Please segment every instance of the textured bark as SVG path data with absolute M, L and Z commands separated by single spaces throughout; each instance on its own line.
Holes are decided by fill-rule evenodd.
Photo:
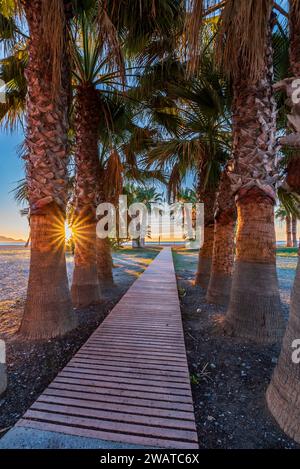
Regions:
M 2 363 L 0 363 L 0 396 L 4 393 L 7 387 L 7 376 L 6 365 Z
M 288 214 L 285 219 L 286 223 L 286 245 L 287 247 L 291 247 L 293 246 L 292 239 L 292 231 L 291 218 Z
M 81 210 L 83 211 L 78 212 L 78 219 L 80 220 L 75 230 L 75 243 L 74 270 L 71 290 L 73 305 L 77 307 L 84 307 L 100 302 L 100 290 L 97 273 L 96 254 L 96 222 L 95 217 L 91 210 L 87 211 Z
M 291 310 L 288 324 L 283 341 L 281 353 L 270 384 L 267 391 L 267 399 L 268 407 L 280 426 L 290 437 L 295 439 L 300 444 L 300 364 L 292 362 L 292 354 L 294 350 L 293 343 L 295 339 L 300 339 L 300 318 L 299 314 L 300 306 L 300 265 L 298 256 L 298 262 L 295 280 L 291 298 Z
M 290 113 L 288 116 L 288 135 L 280 139 L 282 145 L 287 145 L 294 148 L 293 149 L 295 153 L 293 157 L 289 159 L 287 170 L 286 183 L 290 190 L 295 192 L 300 193 L 300 160 L 299 156 L 300 150 L 300 104 L 292 101 L 292 95 L 295 91 L 295 89 L 292 85 L 295 80 L 300 80 L 300 2 L 290 1 L 290 47 L 289 51 L 290 65 L 290 70 L 292 77 L 283 80 L 275 85 L 275 89 L 285 91 L 287 98 L 286 102 L 290 109 Z M 298 84 L 296 89 L 300 89 Z
M 272 86 L 273 74 L 271 38 L 271 29 L 268 28 L 269 43 L 266 50 L 265 65 L 261 78 L 255 83 L 248 81 L 248 76 L 242 76 L 234 82 L 233 111 L 233 139 L 232 150 L 233 162 L 229 169 L 229 173 L 232 183 L 232 190 L 238 199 L 244 196 L 253 188 L 257 188 L 267 196 L 275 201 L 275 185 L 278 179 L 277 168 L 276 123 L 276 104 Z
M 200 193 L 200 201 L 204 203 L 204 242 L 199 252 L 198 263 L 198 268 L 195 280 L 195 284 L 200 286 L 206 289 L 208 286 L 210 275 L 214 241 L 214 206 L 216 195 L 216 191 L 212 190 L 207 190 L 204 192 Z
M 213 255 L 210 279 L 207 291 L 206 300 L 212 303 L 227 305 L 229 300 L 234 260 L 234 243 L 236 219 L 236 209 L 234 197 L 231 188 L 231 182 L 226 168 L 222 175 L 216 200 L 215 217 Z
M 238 199 L 237 205 L 238 213 L 238 226 L 236 244 L 236 257 L 229 305 L 225 321 L 225 329 L 232 335 L 254 340 L 261 343 L 271 343 L 279 340 L 282 336 L 284 328 L 284 321 L 282 315 L 275 259 L 275 244 L 274 211 L 273 201 L 258 189 L 252 189 L 251 193 L 246 197 Z
M 100 290 L 97 271 L 96 248 L 96 211 L 100 173 L 98 155 L 99 104 L 98 92 L 92 86 L 84 85 L 77 87 L 75 107 L 75 123 L 76 145 L 75 155 L 76 169 L 75 196 L 74 204 L 75 208 L 75 214 L 73 225 L 75 248 L 75 265 L 72 286 L 72 296 L 73 304 L 78 307 L 84 307 L 100 301 Z
M 200 286 L 205 289 L 207 288 L 209 282 L 213 250 L 214 230 L 214 208 L 217 188 L 209 184 L 205 187 L 203 187 L 203 182 L 206 178 L 206 171 L 207 165 L 205 159 L 200 162 L 198 174 L 198 180 L 197 195 L 199 202 L 204 203 L 204 242 L 199 252 L 198 263 L 198 267 L 195 279 L 195 284 Z
M 297 247 L 298 243 L 297 242 L 297 218 L 294 216 L 292 216 L 292 245 L 293 247 Z
M 112 268 L 113 270 L 113 263 L 110 244 L 108 238 L 102 239 L 97 237 L 97 266 L 98 278 L 101 291 L 104 291 L 114 287 L 113 273 Z
M 72 310 L 66 270 L 65 255 L 64 222 L 64 216 L 55 203 L 43 207 L 43 214 L 31 215 L 31 254 L 29 278 L 27 296 L 23 318 L 20 329 L 20 333 L 25 336 L 34 339 L 48 338 L 62 335 L 76 326 L 75 316 L 72 314 Z
M 214 228 L 213 224 L 208 226 L 204 226 L 204 242 L 199 252 L 198 261 L 198 267 L 195 280 L 195 284 L 200 286 L 205 289 L 208 287 L 210 277 L 212 260 L 213 249 L 214 239 Z
M 287 186 L 291 191 L 296 192 L 299 194 L 300 192 L 300 150 L 296 152 L 299 153 L 299 154 L 293 156 L 290 160 L 287 166 L 287 173 L 286 180 Z
M 69 64 L 66 52 L 62 61 L 61 82 L 54 95 L 52 88 L 52 62 L 50 57 L 46 58 L 40 46 L 43 37 L 42 22 L 42 0 L 33 0 L 24 4 L 30 36 L 28 43 L 29 60 L 26 70 L 28 91 L 27 100 L 27 126 L 25 143 L 28 149 L 26 159 L 26 172 L 29 202 L 30 206 L 31 250 L 30 272 L 25 310 L 20 332 L 29 337 L 38 339 L 52 337 L 63 334 L 77 325 L 71 311 L 71 304 L 67 278 L 64 251 L 64 230 L 67 178 L 67 170 L 68 90 L 67 80 Z
M 234 241 L 235 227 L 236 221 L 233 219 L 224 224 L 220 220 L 216 221 L 215 226 L 214 238 L 213 257 L 209 283 L 206 298 L 208 302 L 217 304 L 228 305 L 230 295 L 234 258 Z
M 96 246 L 96 252 L 97 270 L 98 280 L 101 292 L 105 292 L 105 290 L 109 290 L 115 286 L 113 276 L 113 262 L 111 248 L 110 243 L 108 238 L 104 239 L 97 237 Z M 99 175 L 98 184 L 98 199 L 97 203 L 102 203 L 108 201 L 115 204 L 115 200 L 109 199 L 105 193 L 105 187 L 103 183 L 104 181 L 105 174 L 101 171 Z
M 256 82 L 250 81 L 248 76 L 241 76 L 234 80 L 233 123 L 233 164 L 230 169 L 229 174 L 232 180 L 232 190 L 235 195 L 238 212 L 238 224 L 236 244 L 236 257 L 229 305 L 224 327 L 232 334 L 264 343 L 275 342 L 281 337 L 284 325 L 279 294 L 275 260 L 275 240 L 274 217 L 275 185 L 277 180 L 276 165 L 276 104 L 274 98 L 272 84 L 273 75 L 271 22 L 266 27 L 266 36 L 265 63 L 260 77 Z

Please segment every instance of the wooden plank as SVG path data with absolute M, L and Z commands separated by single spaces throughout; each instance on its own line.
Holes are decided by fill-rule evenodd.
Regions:
M 96 384 L 92 385 L 81 383 L 74 384 L 73 382 L 68 382 L 65 380 L 59 380 L 57 377 L 49 386 L 49 388 L 64 389 L 73 389 L 77 391 L 83 392 L 89 392 L 101 394 L 110 394 L 115 396 L 134 397 L 140 399 L 150 399 L 159 401 L 185 403 L 189 404 L 191 401 L 190 397 L 186 395 L 179 396 L 168 393 L 163 393 L 153 392 L 141 390 L 134 390 L 126 388 L 122 388 L 119 386 L 116 388 L 112 386 L 110 387 L 104 387 L 101 385 L 97 386 Z
M 135 392 L 138 391 L 146 393 L 150 393 L 169 396 L 181 397 L 186 395 L 186 390 L 170 388 L 165 382 L 165 386 L 155 386 L 144 383 L 144 385 L 125 383 L 119 380 L 118 385 L 118 390 L 131 391 Z M 55 378 L 55 383 L 63 383 L 74 384 L 78 385 L 100 387 L 106 389 L 106 388 L 110 389 L 114 386 L 114 382 L 110 380 L 106 381 L 98 375 L 92 375 L 91 379 L 86 377 L 82 374 L 67 376 L 60 374 Z
M 26 427 L 49 431 L 77 436 L 89 437 L 98 439 L 144 446 L 162 448 L 168 448 L 172 449 L 176 448 L 183 449 L 199 449 L 198 443 L 192 442 L 187 442 L 169 439 L 163 439 L 151 438 L 138 435 L 134 435 L 118 432 L 114 433 L 110 432 L 71 426 L 46 422 L 48 423 L 32 420 L 26 420 L 22 419 L 15 425 Z
M 133 405 L 128 404 L 130 403 L 111 402 L 95 400 L 92 395 L 89 400 L 86 395 L 84 399 L 76 397 L 70 397 L 69 392 L 66 397 L 55 395 L 49 395 L 44 393 L 36 402 L 65 404 L 71 406 L 85 407 L 93 409 L 98 409 L 102 410 L 104 407 L 106 411 L 113 412 L 120 412 L 128 414 L 133 414 L 141 416 L 165 417 L 167 418 L 194 421 L 194 415 L 192 411 L 188 412 L 177 410 L 159 408 Z
M 67 423 L 74 426 L 83 427 L 90 429 L 98 429 L 104 431 L 122 432 L 132 434 L 139 434 L 143 436 L 147 436 L 161 438 L 169 438 L 188 441 L 197 441 L 194 431 L 186 430 L 182 429 L 161 427 L 147 425 L 145 420 L 143 425 L 131 423 L 93 418 L 94 417 L 79 417 L 68 414 L 62 414 L 55 412 L 54 413 L 35 410 L 31 408 L 25 413 L 24 418 L 49 422 L 60 423 Z
M 113 403 L 126 405 L 132 405 L 137 408 L 143 407 L 147 407 L 150 409 L 182 411 L 183 412 L 193 412 L 193 407 L 191 403 L 182 403 L 166 401 L 159 401 L 155 399 L 146 398 L 148 399 L 137 398 L 130 396 L 115 396 L 107 393 L 101 394 L 95 393 L 94 391 L 90 392 L 86 391 L 83 393 L 77 391 L 70 387 L 59 389 L 55 387 L 47 388 L 40 397 L 44 396 L 69 397 L 75 397 L 80 399 L 84 399 L 96 401 L 104 403 L 104 407 L 109 406 Z
M 95 373 L 102 373 L 108 376 L 124 376 L 122 377 L 131 376 L 142 377 L 145 379 L 156 381 L 156 380 L 160 381 L 162 380 L 173 383 L 182 383 L 182 380 L 186 380 L 186 375 L 170 374 L 170 372 L 165 372 L 163 371 L 150 373 L 148 369 L 141 370 L 128 367 L 122 368 L 110 366 L 106 367 L 102 365 L 93 365 L 85 363 L 76 362 L 69 363 L 68 370 L 88 370 Z
M 135 371 L 146 372 L 150 374 L 161 374 L 165 373 L 169 376 L 177 377 L 180 379 L 188 379 L 188 371 L 184 368 L 172 367 L 169 365 L 154 365 L 146 364 L 143 362 L 140 364 L 130 361 L 121 363 L 118 360 L 117 364 L 115 361 L 102 359 L 101 361 L 97 360 L 85 359 L 75 356 L 70 362 L 70 364 L 76 363 L 88 365 L 91 365 L 97 369 L 99 366 L 108 367 L 111 369 L 124 370 L 131 369 Z
M 65 415 L 89 417 L 101 420 L 116 422 L 140 424 L 145 424 L 145 416 L 140 414 L 124 412 L 119 409 L 117 412 L 110 410 L 97 409 L 96 406 L 86 405 L 78 405 L 61 403 L 43 402 L 40 399 L 31 406 L 31 410 L 46 412 L 65 414 Z M 166 418 L 159 416 L 148 415 L 147 420 L 147 426 L 157 426 L 163 428 L 170 428 L 188 430 L 194 430 L 194 422 L 176 418 Z
M 137 386 L 146 386 L 147 390 L 158 388 L 161 388 L 163 384 L 167 383 L 168 389 L 170 388 L 174 389 L 174 394 L 176 390 L 188 390 L 190 386 L 186 382 L 181 383 L 169 381 L 163 379 L 159 381 L 137 377 L 128 376 L 124 377 L 117 375 L 109 375 L 98 373 L 96 375 L 94 370 L 89 371 L 79 370 L 73 370 L 68 368 L 59 374 L 60 377 L 64 377 L 76 379 L 92 380 L 97 381 L 106 381 L 110 383 L 127 384 L 135 386 L 135 389 L 138 389 Z

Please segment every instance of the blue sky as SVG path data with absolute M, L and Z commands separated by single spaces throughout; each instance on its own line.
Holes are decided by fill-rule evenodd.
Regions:
M 0 235 L 9 236 L 16 238 L 25 238 L 28 231 L 28 225 L 26 217 L 21 217 L 19 213 L 19 208 L 14 200 L 13 195 L 10 191 L 12 190 L 16 182 L 24 177 L 23 160 L 17 156 L 17 148 L 23 139 L 23 135 L 16 132 L 12 134 L 7 133 L 2 130 L 0 132 Z

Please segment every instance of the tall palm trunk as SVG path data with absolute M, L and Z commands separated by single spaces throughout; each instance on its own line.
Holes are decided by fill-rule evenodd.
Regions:
M 97 236 L 97 267 L 98 279 L 101 291 L 106 291 L 113 287 L 114 287 L 113 270 L 113 263 L 110 243 L 108 238 L 102 239 Z
M 274 210 L 275 193 L 274 188 L 276 179 L 275 166 L 276 159 L 275 150 L 276 110 L 272 87 L 273 70 L 272 65 L 271 24 L 266 23 L 266 32 L 265 63 L 259 79 L 251 82 L 247 75 L 234 79 L 233 130 L 233 149 L 234 163 L 231 174 L 238 212 L 238 223 L 236 243 L 236 257 L 229 305 L 225 321 L 227 331 L 237 336 L 251 339 L 263 343 L 274 342 L 282 336 L 284 325 L 281 308 L 275 259 L 275 243 Z
M 280 426 L 288 435 L 300 443 L 300 365 L 292 360 L 292 356 L 294 341 L 300 338 L 300 257 L 298 256 L 297 268 L 291 298 L 291 306 L 289 319 L 282 346 L 281 353 L 270 384 L 267 391 L 267 401 L 269 409 Z M 290 60 L 293 76 L 299 79 L 300 77 L 300 2 L 290 1 Z M 298 158 L 295 158 L 295 166 L 290 173 L 288 169 L 288 182 L 294 191 L 300 194 L 300 162 Z M 300 134 L 296 131 L 297 140 L 300 142 Z M 297 149 L 300 151 L 300 144 Z
M 226 168 L 222 175 L 216 200 L 214 236 L 213 255 L 210 278 L 206 298 L 208 302 L 219 304 L 228 305 L 230 295 L 234 258 L 234 243 L 236 219 L 236 210 L 234 197 L 231 188 L 231 182 Z
M 31 250 L 30 270 L 26 303 L 20 331 L 22 335 L 35 339 L 48 338 L 63 334 L 75 327 L 76 322 L 72 312 L 66 269 L 65 254 L 65 212 L 67 188 L 67 158 L 68 154 L 67 141 L 68 119 L 68 60 L 66 52 L 62 51 L 64 58 L 60 57 L 61 63 L 61 80 L 54 94 L 52 84 L 53 56 L 41 49 L 44 32 L 43 28 L 45 11 L 42 0 L 34 0 L 23 3 L 25 10 L 30 36 L 28 44 L 29 60 L 26 72 L 28 90 L 27 103 L 27 120 L 26 143 L 28 151 L 26 159 L 26 170 L 30 208 Z
M 292 222 L 290 215 L 288 215 L 285 217 L 286 225 L 286 245 L 287 247 L 291 247 L 293 246 L 292 239 L 292 226 L 291 222 Z
M 113 270 L 113 262 L 110 241 L 109 243 L 109 238 L 100 239 L 97 235 L 96 248 L 96 256 L 97 270 L 98 280 L 101 292 L 105 293 L 107 291 L 114 287 Z M 104 184 L 103 183 L 105 176 L 105 174 L 102 170 L 99 175 L 98 186 L 98 203 L 107 202 L 108 197 L 106 197 Z M 112 203 L 116 201 L 113 199 Z
M 290 41 L 289 55 L 290 69 L 293 78 L 288 80 L 291 81 L 300 79 L 300 6 L 298 0 L 290 0 L 290 13 L 289 17 Z M 299 195 L 300 187 L 300 157 L 299 159 L 300 151 L 300 128 L 296 129 L 290 129 L 294 132 L 296 130 L 297 133 L 293 135 L 298 137 L 294 146 L 295 153 L 293 157 L 289 159 L 289 162 L 287 168 L 287 174 L 286 181 L 291 191 L 297 192 Z M 295 108 L 295 114 L 299 113 L 299 107 L 298 105 L 294 107 L 298 107 L 298 112 Z
M 206 164 L 204 162 L 200 164 L 198 183 L 197 195 L 200 202 L 204 203 L 204 242 L 199 252 L 198 263 L 198 267 L 195 279 L 195 284 L 200 286 L 205 289 L 208 287 L 210 276 L 213 251 L 214 233 L 214 207 L 216 195 L 216 188 L 208 183 L 204 188 L 203 183 L 206 179 Z
M 75 112 L 75 123 L 76 145 L 75 157 L 76 165 L 75 202 L 75 214 L 73 222 L 75 249 L 75 255 L 74 259 L 75 265 L 71 292 L 73 303 L 76 307 L 85 307 L 100 301 L 100 291 L 97 272 L 96 253 L 96 213 L 98 180 L 100 176 L 98 153 L 98 143 L 99 119 L 98 93 L 93 86 L 87 85 L 80 85 L 77 89 L 76 95 Z
M 297 219 L 293 214 L 292 219 L 292 245 L 293 247 L 297 247 Z

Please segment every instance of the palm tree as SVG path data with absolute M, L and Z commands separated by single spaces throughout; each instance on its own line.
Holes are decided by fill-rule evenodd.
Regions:
M 293 247 L 297 247 L 298 243 L 297 238 L 297 220 L 296 216 L 293 215 L 292 218 L 292 245 Z
M 233 270 L 234 260 L 235 235 L 236 215 L 236 208 L 229 175 L 229 170 L 232 162 L 228 162 L 222 173 L 219 186 L 214 209 L 214 217 L 215 221 L 214 228 L 214 239 L 210 277 L 206 297 L 207 301 L 211 303 L 227 305 L 229 301 Z
M 30 271 L 25 309 L 20 331 L 23 335 L 36 339 L 52 337 L 63 334 L 75 327 L 76 323 L 72 311 L 67 279 L 64 251 L 64 231 L 66 200 L 68 148 L 67 142 L 69 90 L 68 79 L 69 63 L 66 42 L 70 10 L 69 5 L 59 0 L 51 2 L 51 7 L 45 7 L 45 3 L 40 0 L 33 0 L 26 2 L 11 2 L 11 7 L 15 5 L 15 12 L 25 15 L 30 38 L 21 35 L 27 41 L 28 59 L 25 73 L 27 84 L 27 98 L 26 109 L 27 113 L 25 142 L 26 150 L 26 172 L 28 184 L 28 195 L 30 207 L 31 247 Z M 0 11 L 4 16 L 12 18 L 14 11 L 6 12 L 7 2 L 2 2 Z
M 185 80 L 185 67 L 172 56 L 162 63 L 155 64 L 140 80 L 141 88 L 143 92 L 143 101 L 147 96 L 147 88 L 151 89 L 147 104 L 151 110 L 153 122 L 159 129 L 163 129 L 157 143 L 149 153 L 147 158 L 149 163 L 161 167 L 167 167 L 170 173 L 169 187 L 171 192 L 176 198 L 178 187 L 187 174 L 191 173 L 197 177 L 197 196 L 199 202 L 204 202 L 204 244 L 200 250 L 196 283 L 206 288 L 209 281 L 213 248 L 214 224 L 214 206 L 219 177 L 222 167 L 226 160 L 228 151 L 228 137 L 230 133 L 230 127 L 226 111 L 227 99 L 226 82 L 213 66 L 210 52 L 208 49 L 202 60 L 202 67 L 197 77 Z
M 96 208 L 99 202 L 99 187 L 103 175 L 100 169 L 98 151 L 98 146 L 100 127 L 103 121 L 102 116 L 107 114 L 107 92 L 112 90 L 120 73 L 108 70 L 109 55 L 105 54 L 105 43 L 96 31 L 91 19 L 89 19 L 84 11 L 74 26 L 72 54 L 74 66 L 73 70 L 75 90 L 74 102 L 75 116 L 74 120 L 75 140 L 75 155 L 76 173 L 74 203 L 74 218 L 72 223 L 75 245 L 75 265 L 71 292 L 74 306 L 86 306 L 100 301 L 100 292 L 97 269 L 96 252 Z
M 228 0 L 222 10 L 217 43 L 222 65 L 232 79 L 233 93 L 233 146 L 232 150 L 233 164 L 229 173 L 232 183 L 232 190 L 235 195 L 238 215 L 238 222 L 236 242 L 236 257 L 229 305 L 225 321 L 225 328 L 232 334 L 262 342 L 274 342 L 281 337 L 284 325 L 282 315 L 275 261 L 275 239 L 274 218 L 275 184 L 277 176 L 275 167 L 276 159 L 275 133 L 276 127 L 276 114 L 272 86 L 272 52 L 271 35 L 273 18 L 271 14 L 273 4 L 272 0 L 251 0 L 236 2 Z
M 140 155 L 144 153 L 152 142 L 153 131 L 146 127 L 142 127 L 136 123 L 135 115 L 136 111 L 135 106 L 131 101 L 117 93 L 106 101 L 107 110 L 106 115 L 109 119 L 103 115 L 103 121 L 100 127 L 99 141 L 100 145 L 99 159 L 101 176 L 98 182 L 99 198 L 99 202 L 112 202 L 117 209 L 119 204 L 119 197 L 123 192 L 124 185 L 140 184 L 145 185 L 151 183 L 165 183 L 164 175 L 157 171 L 153 171 L 147 170 L 140 160 Z M 97 262 L 98 278 L 101 290 L 105 291 L 110 289 L 114 286 L 112 268 L 112 261 L 110 240 L 107 238 L 102 239 L 97 237 L 96 245 L 97 247 Z
M 286 225 L 286 247 L 291 247 L 293 246 L 292 237 L 292 221 L 291 214 L 281 205 L 276 211 L 276 218 L 277 218 L 282 221 L 284 220 Z
M 298 257 L 296 274 L 291 297 L 291 306 L 289 319 L 282 345 L 281 353 L 266 394 L 269 409 L 282 429 L 299 443 L 300 441 L 300 433 L 299 416 L 300 408 L 299 404 L 300 384 L 300 373 L 299 364 L 293 362 L 292 356 L 294 341 L 300 337 L 300 319 L 299 314 L 300 294 L 300 262 Z M 289 133 L 283 142 L 292 148 L 295 157 L 291 159 L 287 171 L 287 178 L 288 188 L 298 195 L 300 194 L 300 168 L 298 156 L 300 145 L 299 135 L 300 129 L 298 124 L 299 120 L 299 110 L 296 104 L 290 98 L 289 103 L 292 108 L 292 113 L 288 116 L 289 122 Z M 300 36 L 299 32 L 300 18 L 300 5 L 298 1 L 290 0 L 289 5 L 290 49 L 290 71 L 293 77 L 281 83 L 280 87 L 283 85 L 289 97 L 291 91 L 290 86 L 293 80 L 300 78 Z
M 149 214 L 150 209 L 153 204 L 160 204 L 162 201 L 162 194 L 160 194 L 155 186 L 150 186 L 150 187 L 146 185 L 142 186 L 141 185 L 137 186 L 137 185 L 133 183 L 128 183 L 124 188 L 124 194 L 126 194 L 128 198 L 128 204 L 130 205 L 136 203 L 141 203 L 145 205 Z M 145 237 L 139 234 L 139 238 L 132 239 L 132 246 L 134 247 L 143 248 L 145 245 Z M 152 235 L 148 231 L 148 235 Z

